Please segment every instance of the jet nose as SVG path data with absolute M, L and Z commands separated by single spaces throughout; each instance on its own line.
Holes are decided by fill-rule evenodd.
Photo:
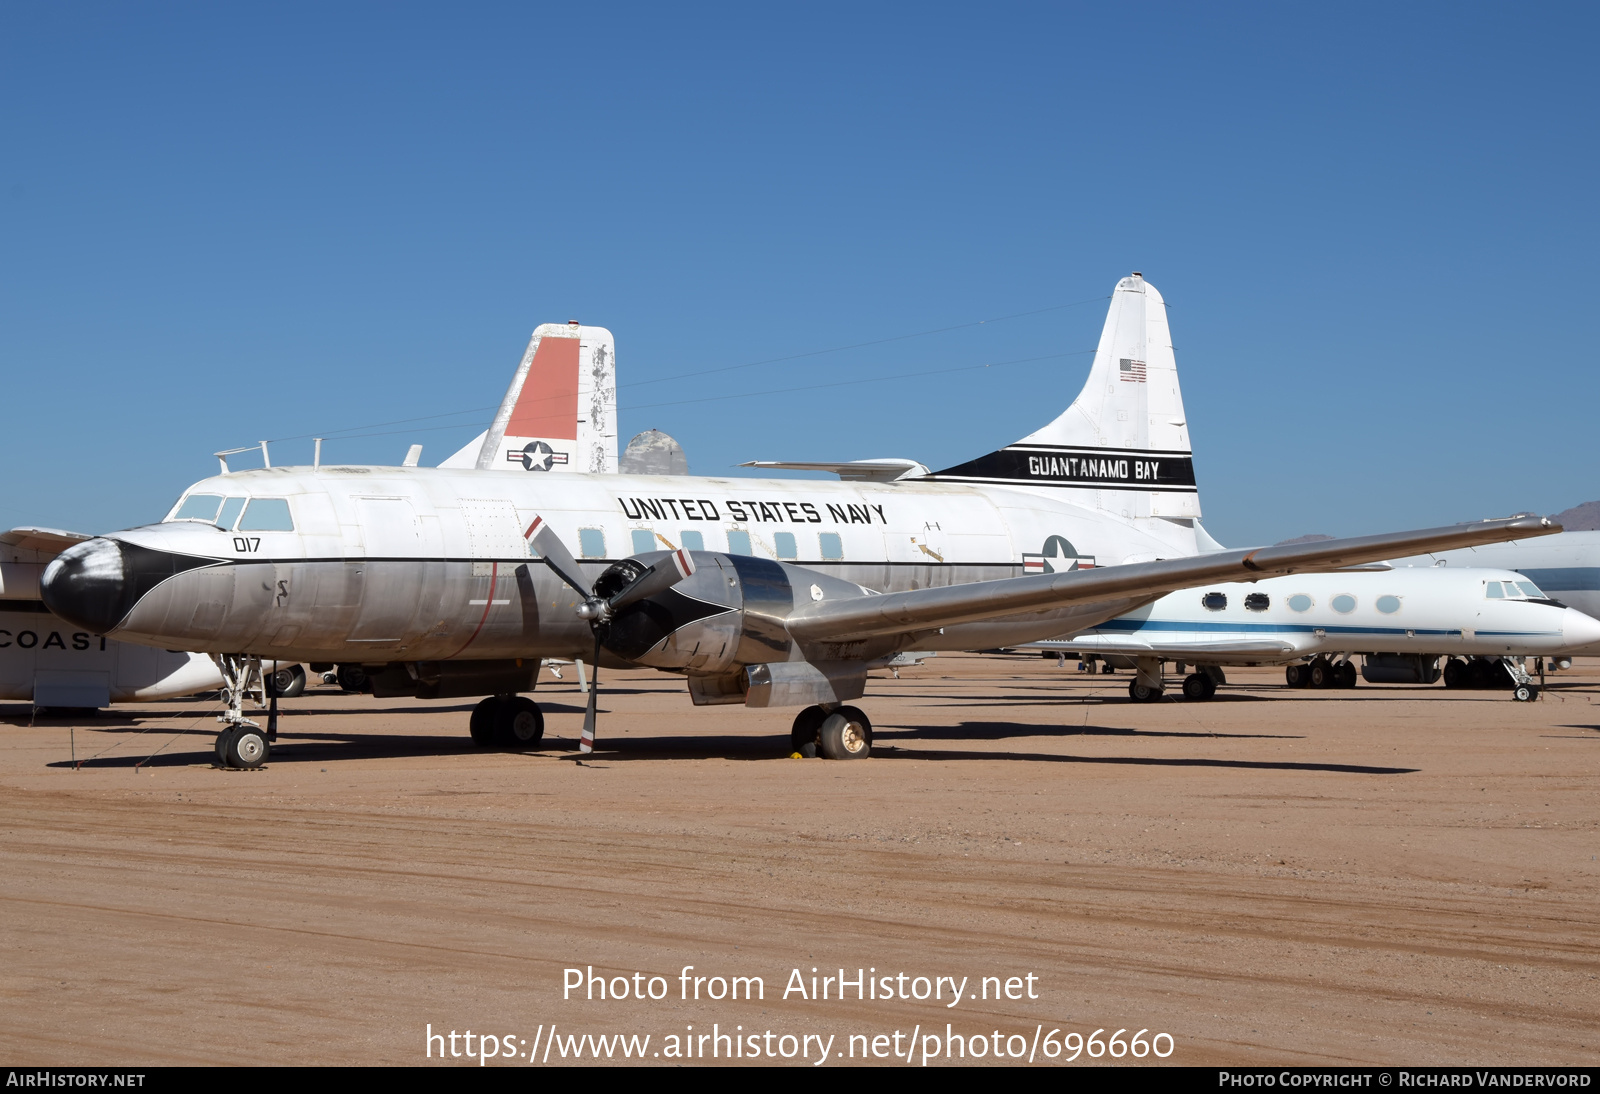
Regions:
M 76 544 L 60 554 L 46 568 L 41 580 L 41 595 L 45 604 L 54 614 L 71 623 L 97 634 L 107 633 L 121 621 L 131 606 L 126 603 L 128 587 L 122 550 L 115 540 L 96 538 Z
M 1588 646 L 1600 644 L 1600 621 L 1584 613 L 1572 608 L 1566 608 L 1563 617 L 1563 636 L 1569 646 Z

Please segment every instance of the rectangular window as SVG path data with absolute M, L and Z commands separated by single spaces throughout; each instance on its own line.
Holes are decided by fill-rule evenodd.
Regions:
M 294 528 L 288 501 L 281 498 L 252 498 L 238 524 L 238 531 L 283 531 L 292 532 Z
M 1486 582 L 1486 598 L 1503 598 L 1503 593 L 1500 582 L 1496 581 Z
M 580 528 L 579 533 L 580 554 L 586 558 L 604 558 L 606 554 L 605 536 L 603 530 L 598 528 Z
M 797 559 L 796 537 L 792 532 L 777 532 L 774 537 L 777 555 L 781 559 Z
M 174 515 L 169 520 L 192 520 L 208 522 L 214 522 L 223 499 L 221 495 L 203 494 L 194 494 L 185 499 Z
M 683 548 L 692 551 L 701 551 L 705 550 L 702 531 L 697 530 L 683 530 L 681 534 L 681 544 Z
M 243 497 L 229 497 L 224 502 L 217 520 L 217 525 L 224 530 L 231 530 L 235 522 L 244 506 L 247 499 Z
M 632 551 L 635 555 L 659 549 L 653 532 L 647 529 L 635 529 L 631 531 Z
M 843 560 L 843 553 L 841 536 L 837 533 L 831 532 L 821 532 L 819 536 L 820 553 L 823 560 Z
M 747 555 L 753 554 L 750 535 L 748 531 L 739 529 L 730 529 L 727 534 L 728 544 L 728 550 L 730 554 Z

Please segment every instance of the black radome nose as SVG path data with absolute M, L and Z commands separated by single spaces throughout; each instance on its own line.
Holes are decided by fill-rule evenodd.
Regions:
M 116 626 L 133 606 L 127 602 L 129 593 L 122 552 L 117 542 L 101 537 L 76 544 L 60 554 L 46 568 L 41 580 L 41 596 L 46 606 L 55 614 L 68 622 L 97 634 L 104 634 Z

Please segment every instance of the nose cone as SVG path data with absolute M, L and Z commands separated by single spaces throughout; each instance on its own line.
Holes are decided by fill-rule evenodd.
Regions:
M 60 554 L 45 569 L 41 582 L 41 595 L 45 604 L 54 614 L 71 623 L 97 634 L 107 633 L 119 623 L 132 605 L 127 603 L 128 585 L 122 550 L 115 540 L 96 538 L 76 544 Z
M 1588 615 L 1573 608 L 1566 608 L 1563 614 L 1563 636 L 1568 646 L 1573 647 L 1593 646 L 1600 643 L 1600 622 Z

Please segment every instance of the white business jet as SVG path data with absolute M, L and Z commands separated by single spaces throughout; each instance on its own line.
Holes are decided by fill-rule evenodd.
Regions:
M 1214 551 L 1203 531 L 1170 334 L 1160 296 L 1137 274 L 1119 281 L 1087 384 L 1061 416 L 1020 442 L 943 472 L 908 471 L 892 481 L 785 481 L 580 473 L 488 475 L 474 469 L 358 466 L 280 467 L 220 474 L 193 484 L 161 522 L 100 537 L 64 550 L 42 578 L 46 605 L 84 629 L 133 642 L 216 653 L 232 683 L 263 658 L 364 663 L 378 695 L 485 696 L 469 723 L 475 741 L 527 747 L 543 737 L 543 716 L 528 698 L 541 657 L 584 657 L 682 674 L 693 702 L 800 707 L 793 742 L 838 759 L 870 754 L 871 720 L 849 702 L 864 695 L 868 669 L 902 651 L 988 648 L 1083 631 L 1182 587 L 1362 564 L 1393 556 L 1545 534 L 1560 527 L 1538 517 L 1250 550 Z M 245 716 L 237 687 L 217 749 L 231 765 L 258 766 L 268 755 L 267 737 Z M 476 466 L 504 461 L 510 422 L 486 434 Z M 1048 553 L 1085 563 L 1066 573 L 1034 573 Z M 591 688 L 580 749 L 593 747 L 598 688 Z
M 1480 664 L 1495 666 L 1520 701 L 1538 696 L 1522 660 L 1600 642 L 1600 621 L 1549 598 L 1527 578 L 1506 570 L 1429 567 L 1296 575 L 1246 583 L 1215 584 L 1176 592 L 1068 638 L 1031 643 L 1029 647 L 1082 654 L 1087 660 L 1130 659 L 1141 670 L 1128 689 L 1135 702 L 1159 699 L 1162 692 L 1147 683 L 1168 659 L 1197 666 L 1182 684 L 1185 697 L 1208 700 L 1225 679 L 1222 666 L 1284 664 L 1290 686 L 1353 687 L 1357 678 L 1352 656 L 1363 653 L 1362 675 L 1370 682 L 1432 683 L 1440 677 L 1439 657 L 1448 657 L 1445 673 L 1454 678 Z M 1451 686 L 1465 685 L 1467 679 L 1451 678 Z

